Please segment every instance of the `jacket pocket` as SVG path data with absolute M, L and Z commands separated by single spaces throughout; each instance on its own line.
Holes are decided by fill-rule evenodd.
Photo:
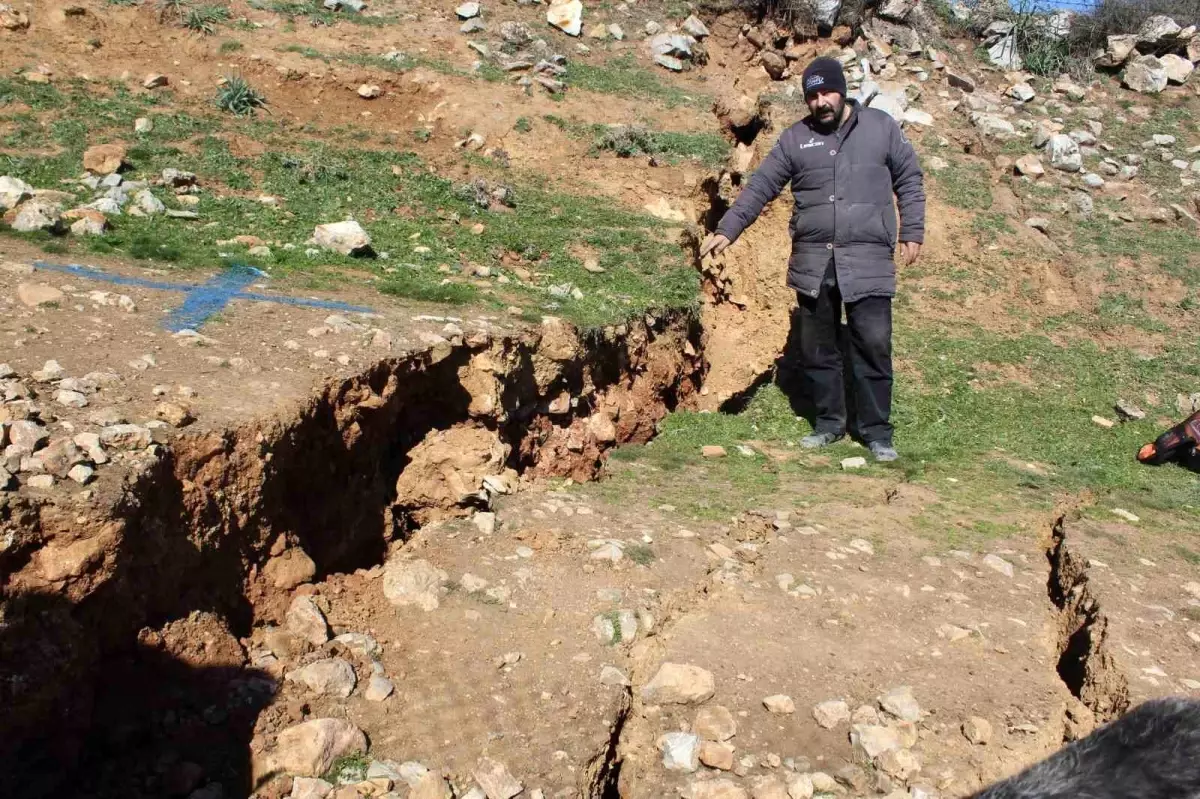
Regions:
M 892 239 L 885 223 L 883 214 L 879 206 L 873 203 L 856 203 L 850 205 L 847 210 L 847 225 L 845 231 L 845 244 L 877 244 L 892 247 Z
M 880 218 L 886 233 L 887 243 L 890 248 L 895 248 L 897 239 L 897 224 L 894 213 L 891 208 L 881 208 L 879 211 Z

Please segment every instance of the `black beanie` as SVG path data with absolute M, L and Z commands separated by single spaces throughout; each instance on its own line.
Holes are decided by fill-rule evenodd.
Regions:
M 845 97 L 847 93 L 847 84 L 841 63 L 835 59 L 827 57 L 820 57 L 811 62 L 803 73 L 802 84 L 805 97 L 815 91 L 835 91 Z

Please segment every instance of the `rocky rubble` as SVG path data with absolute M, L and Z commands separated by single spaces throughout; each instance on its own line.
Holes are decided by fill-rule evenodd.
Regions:
M 23 377 L 5 363 L 0 366 L 0 443 L 0 490 L 16 490 L 22 485 L 45 490 L 63 479 L 82 486 L 92 482 L 100 466 L 138 456 L 165 441 L 165 423 L 156 419 L 139 425 L 123 423 L 102 412 L 87 420 L 64 421 L 57 415 L 63 411 L 81 411 L 89 407 L 93 396 L 121 383 L 121 376 L 107 372 L 92 372 L 77 378 L 69 376 L 61 365 L 51 359 L 43 368 Z M 22 302 L 34 307 L 62 300 L 63 292 L 41 284 L 23 284 L 19 296 Z M 45 404 L 49 399 L 59 411 Z

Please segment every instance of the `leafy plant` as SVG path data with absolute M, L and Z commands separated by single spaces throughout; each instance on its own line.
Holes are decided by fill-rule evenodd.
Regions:
M 647 566 L 653 563 L 655 559 L 654 553 L 651 547 L 645 544 L 633 544 L 625 547 L 625 554 L 635 563 L 639 565 Z
M 231 39 L 229 39 L 222 42 L 219 48 L 219 53 L 226 54 L 242 50 L 244 46 L 240 41 Z
M 160 22 L 165 22 L 169 20 L 182 21 L 189 8 L 191 7 L 191 0 L 157 0 L 158 15 Z
M 527 117 L 521 116 L 523 117 L 518 118 L 513 128 L 518 132 L 523 133 L 529 133 L 532 129 L 532 124 Z
M 214 34 L 217 24 L 228 19 L 229 15 L 228 9 L 221 6 L 206 5 L 189 8 L 184 16 L 183 25 L 188 29 L 206 35 Z
M 219 108 L 237 116 L 243 116 L 252 115 L 257 109 L 267 107 L 267 102 L 264 96 L 256 90 L 241 76 L 227 76 L 223 85 L 218 88 L 216 99 L 216 103 Z

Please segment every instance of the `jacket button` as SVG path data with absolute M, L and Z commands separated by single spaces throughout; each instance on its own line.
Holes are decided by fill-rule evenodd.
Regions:
M 836 156 L 838 150 L 834 149 L 830 151 L 831 156 Z
M 832 250 L 834 245 L 832 243 L 828 243 L 830 244 L 827 244 L 827 249 Z
M 835 200 L 835 196 L 834 195 L 830 195 L 829 197 L 829 201 L 832 202 L 836 201 Z

